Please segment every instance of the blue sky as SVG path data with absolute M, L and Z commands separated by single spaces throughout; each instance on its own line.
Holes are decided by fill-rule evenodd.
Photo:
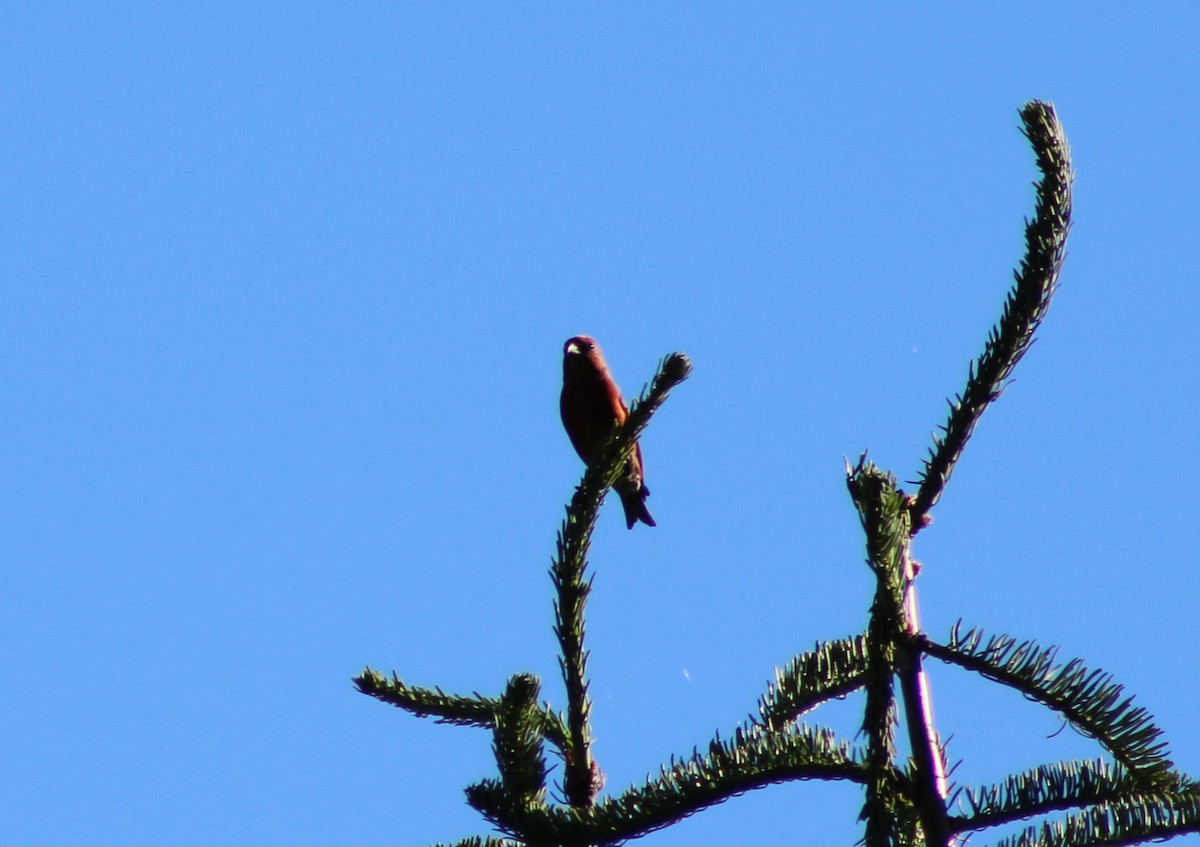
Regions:
M 4 579 L 0 596 L 2 840 L 49 843 L 424 843 L 487 831 L 461 790 L 494 770 L 486 732 L 425 723 L 355 693 L 349 680 L 365 664 L 448 690 L 498 693 L 509 673 L 531 671 L 560 705 L 548 570 L 557 523 L 582 469 L 557 421 L 561 342 L 579 332 L 598 337 L 626 394 L 635 394 L 666 352 L 686 350 L 696 367 L 642 439 L 656 528 L 626 531 L 614 500 L 599 520 L 589 630 L 597 756 L 616 790 L 744 719 L 776 667 L 812 643 L 861 631 L 872 591 L 860 529 L 842 480 L 842 460 L 861 451 L 910 480 L 999 308 L 1019 256 L 1036 173 L 1016 112 L 1030 98 L 1054 100 L 1075 152 L 1077 217 L 1059 295 L 1013 386 L 984 419 L 917 549 L 925 628 L 942 638 L 956 619 L 1052 644 L 1114 673 L 1163 726 L 1178 765 L 1200 775 L 1195 644 L 1197 355 L 1199 9 L 1191 4 L 804 6 L 798 4 L 362 5 L 39 3 L 0 7 L 0 357 Z M 1037 707 L 971 676 L 934 666 L 935 709 L 963 785 L 1096 748 Z M 857 788 L 806 784 L 767 789 L 729 802 L 641 843 L 847 843 L 859 838 Z M 850 699 L 813 715 L 852 736 L 862 703 Z

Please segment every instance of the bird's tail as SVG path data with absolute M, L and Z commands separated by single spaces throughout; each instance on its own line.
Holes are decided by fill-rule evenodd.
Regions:
M 618 494 L 622 503 L 628 528 L 632 529 L 638 521 L 652 527 L 656 526 L 656 522 L 648 510 L 645 501 L 650 492 L 644 485 L 637 485 L 627 484 L 614 487 Z

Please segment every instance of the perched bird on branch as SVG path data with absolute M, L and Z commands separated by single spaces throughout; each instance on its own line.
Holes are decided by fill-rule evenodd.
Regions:
M 578 335 L 564 343 L 563 386 L 560 401 L 560 411 L 564 427 L 578 455 L 590 467 L 608 438 L 627 417 L 627 408 L 618 387 L 612 378 L 599 347 L 593 338 Z M 650 526 L 657 525 L 644 503 L 650 492 L 644 484 L 643 464 L 640 445 L 636 443 L 620 476 L 613 486 L 623 505 L 628 528 L 632 529 L 638 520 Z

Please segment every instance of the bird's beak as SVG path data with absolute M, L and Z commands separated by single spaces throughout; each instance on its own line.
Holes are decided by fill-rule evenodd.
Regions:
M 567 346 L 565 351 L 567 354 L 580 353 L 581 349 L 577 342 L 571 341 Z

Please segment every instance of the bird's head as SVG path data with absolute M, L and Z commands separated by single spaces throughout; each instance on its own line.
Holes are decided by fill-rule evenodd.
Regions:
M 564 345 L 564 369 L 582 373 L 601 371 L 606 371 L 607 367 L 599 346 L 593 338 L 581 335 L 570 338 Z
M 578 355 L 589 356 L 594 352 L 598 354 L 599 348 L 594 339 L 588 336 L 575 336 L 568 340 L 564 345 L 564 356 Z

